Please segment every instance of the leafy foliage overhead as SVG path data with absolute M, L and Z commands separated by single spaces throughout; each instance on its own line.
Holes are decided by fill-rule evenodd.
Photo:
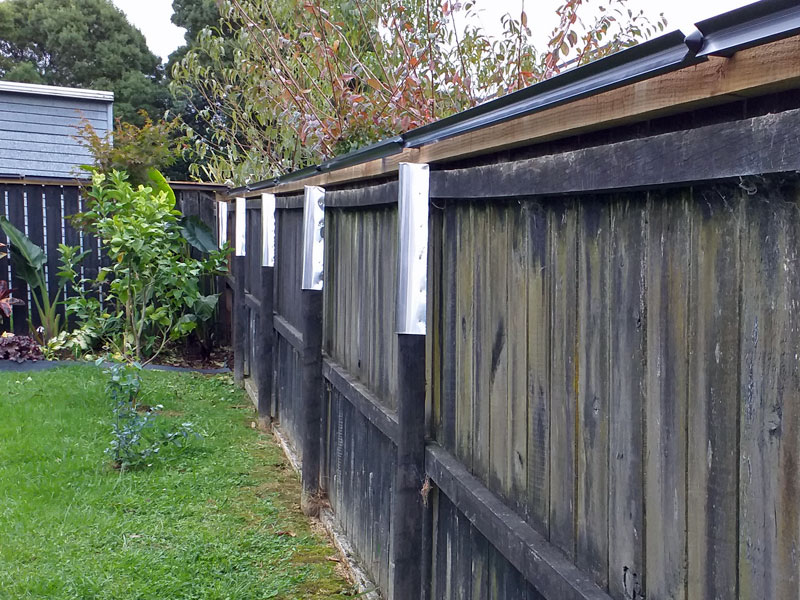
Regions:
M 161 81 L 160 59 L 148 50 L 143 34 L 128 22 L 123 13 L 108 0 L 6 0 L 0 3 L 0 78 L 12 81 L 110 90 L 115 93 L 115 114 L 125 121 L 142 123 L 138 110 L 143 110 L 152 116 L 164 111 L 168 95 Z
M 628 10 L 624 0 L 596 0 L 597 17 L 587 18 L 589 0 L 566 0 L 557 10 L 559 21 L 545 48 L 535 48 L 526 12 L 502 18 L 503 32 L 496 40 L 474 25 L 475 3 L 432 0 L 351 0 L 335 3 L 317 0 L 219 0 L 220 23 L 201 30 L 182 59 L 173 61 L 171 89 L 178 101 L 195 106 L 195 113 L 207 126 L 194 129 L 196 157 L 194 175 L 222 182 L 240 184 L 288 172 L 442 118 L 549 77 L 568 64 L 578 65 L 636 43 L 664 26 L 663 17 L 652 23 L 644 14 Z M 175 0 L 175 5 L 195 4 L 200 0 Z

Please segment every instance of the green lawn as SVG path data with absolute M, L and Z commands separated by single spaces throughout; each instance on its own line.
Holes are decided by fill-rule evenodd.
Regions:
M 121 473 L 113 469 L 103 451 L 110 442 L 110 405 L 102 396 L 106 376 L 96 367 L 73 367 L 28 374 L 0 372 L 0 598 L 159 600 L 342 598 L 352 594 L 350 585 L 338 574 L 333 549 L 320 533 L 313 533 L 298 507 L 299 482 L 272 437 L 252 428 L 252 407 L 228 377 L 207 377 L 174 373 L 144 372 L 142 403 L 165 406 L 161 418 L 176 422 L 191 421 L 207 435 L 182 451 L 167 448 L 150 467 Z

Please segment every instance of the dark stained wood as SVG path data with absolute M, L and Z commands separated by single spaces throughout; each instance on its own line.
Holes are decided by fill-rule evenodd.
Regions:
M 800 574 L 797 567 L 797 552 L 800 545 L 800 479 L 797 472 L 800 454 L 800 364 L 797 359 L 800 346 L 800 266 L 797 261 L 800 236 L 799 192 L 796 183 L 782 186 L 771 182 L 758 182 L 755 195 L 744 199 L 742 250 L 743 262 L 742 287 L 740 389 L 741 399 L 740 432 L 741 440 L 739 485 L 739 598 L 800 598 Z
M 245 356 L 248 322 L 248 311 L 246 310 L 245 297 L 246 264 L 244 256 L 235 256 L 231 258 L 233 282 L 234 300 L 233 321 L 234 377 L 237 382 L 242 384 L 245 374 Z
M 647 360 L 646 439 L 644 496 L 647 510 L 645 545 L 646 563 L 646 589 L 648 597 L 686 599 L 687 569 L 686 559 L 687 495 L 687 415 L 689 399 L 688 357 L 690 268 L 693 259 L 690 246 L 691 228 L 690 212 L 691 198 L 688 189 L 671 192 L 651 192 L 649 196 L 647 245 Z
M 322 329 L 322 292 L 317 290 L 302 290 L 303 331 L 302 368 L 298 407 L 299 417 L 302 421 L 302 436 L 301 443 L 303 447 L 302 489 L 301 506 L 307 515 L 316 515 L 319 509 L 321 446 L 322 433 L 321 429 L 322 407 L 322 356 L 321 351 Z
M 441 318 L 443 330 L 443 344 L 441 358 L 441 379 L 442 401 L 437 439 L 447 448 L 454 449 L 461 460 L 471 466 L 473 424 L 472 417 L 472 407 L 473 397 L 471 388 L 473 377 L 471 365 L 474 346 L 470 334 L 473 327 L 473 317 L 463 305 L 471 306 L 472 269 L 470 241 L 463 238 L 461 227 L 469 228 L 469 219 L 459 218 L 457 208 L 449 204 L 444 214 L 442 238 L 444 245 L 442 249 L 444 264 L 449 266 L 441 275 L 442 302 L 441 307 Z
M 644 540 L 645 536 L 643 463 L 644 447 L 644 411 L 647 388 L 647 304 L 646 300 L 647 252 L 647 206 L 645 197 L 622 197 L 613 199 L 611 206 L 608 283 L 609 345 L 608 351 L 609 369 L 608 476 L 608 582 L 610 596 L 621 598 L 636 598 L 642 596 L 645 580 Z
M 584 599 L 609 600 L 609 596 L 579 570 L 556 548 L 549 543 L 463 467 L 455 457 L 437 445 L 431 443 L 426 450 L 426 469 L 441 491 L 470 521 L 503 556 L 530 581 L 535 583 L 540 592 L 546 597 L 568 600 L 574 598 Z
M 304 205 L 304 194 L 296 194 L 294 195 L 276 196 L 276 209 L 302 209 Z
M 398 438 L 398 418 L 396 413 L 384 407 L 382 403 L 362 384 L 354 378 L 340 365 L 331 359 L 325 358 L 323 362 L 323 375 L 339 393 L 351 403 L 359 413 L 363 415 L 389 439 L 396 442 Z
M 576 436 L 577 386 L 578 369 L 576 349 L 577 332 L 577 241 L 578 237 L 576 205 L 569 202 L 554 204 L 547 215 L 550 234 L 551 267 L 550 271 L 551 313 L 550 350 L 551 354 L 550 379 L 551 414 L 550 425 L 550 464 L 554 466 L 550 472 L 550 541 L 571 557 L 575 556 L 575 532 L 577 473 Z
M 274 323 L 273 298 L 274 274 L 274 267 L 261 267 L 261 276 L 260 308 L 259 317 L 260 329 L 257 339 L 257 347 L 254 359 L 257 365 L 258 373 L 258 413 L 261 419 L 275 417 L 272 404 L 273 376 Z
M 278 315 L 274 315 L 274 327 L 278 334 L 289 343 L 292 347 L 298 351 L 302 350 L 303 344 L 303 335 L 285 319 Z
M 736 598 L 738 591 L 737 563 L 738 445 L 740 318 L 739 300 L 741 276 L 739 216 L 741 190 L 734 186 L 694 189 L 692 255 L 695 259 L 690 300 L 690 341 L 689 364 L 691 397 L 688 419 L 688 598 Z
M 392 501 L 392 542 L 391 547 L 392 577 L 390 587 L 390 598 L 414 598 L 420 596 L 422 585 L 420 578 L 423 510 L 421 492 L 423 485 L 425 468 L 424 461 L 425 439 L 424 435 L 425 369 L 425 339 L 423 335 L 398 334 L 399 351 L 397 363 L 399 387 L 398 393 L 397 466 Z M 373 453 L 367 457 L 376 458 Z
M 390 182 L 376 185 L 340 190 L 327 190 L 325 197 L 326 208 L 346 208 L 365 207 L 386 204 L 396 204 L 398 195 L 398 184 L 395 180 Z
M 524 194 L 539 195 L 643 188 L 800 170 L 800 152 L 796 132 L 800 124 L 800 110 L 791 110 L 781 113 L 718 124 L 536 158 L 457 170 L 432 171 L 431 176 L 431 198 L 497 198 L 518 196 Z
M 608 457 L 609 413 L 609 314 L 612 309 L 608 297 L 610 216 L 608 206 L 594 199 L 581 203 L 579 211 L 578 288 L 578 315 L 577 392 L 578 396 L 577 447 L 577 565 L 594 575 L 601 587 L 607 587 L 608 567 L 608 484 L 609 474 Z
M 527 395 L 527 514 L 529 521 L 539 533 L 549 538 L 551 457 L 550 441 L 551 397 L 550 379 L 551 371 L 551 302 L 552 268 L 549 239 L 549 223 L 546 209 L 541 203 L 530 203 L 523 214 L 526 222 L 527 316 L 527 358 L 525 367 L 528 388 Z M 513 331 L 518 327 L 515 318 Z M 563 468 L 558 464 L 558 472 Z
M 47 254 L 47 247 L 44 236 L 43 195 L 44 190 L 43 186 L 33 185 L 29 185 L 25 187 L 26 203 L 27 225 L 27 234 L 29 238 Z M 33 327 L 37 327 L 41 324 L 38 311 L 35 307 L 35 303 L 31 306 L 30 315 L 31 323 Z M 30 290 L 30 294 L 36 294 L 37 298 L 41 299 L 43 295 L 51 295 L 47 289 L 36 288 Z M 45 276 L 44 281 L 46 287 L 47 285 L 47 279 Z M 56 259 L 58 254 L 56 251 Z
M 45 249 L 47 257 L 48 275 L 47 284 L 51 294 L 58 287 L 58 272 L 60 265 L 58 247 L 63 241 L 62 225 L 65 223 L 62 216 L 62 207 L 61 203 L 62 191 L 61 186 L 44 186 L 45 223 L 47 231 Z M 57 311 L 63 321 L 65 312 L 62 304 Z M 65 290 L 65 294 L 69 294 L 69 290 Z
M 528 298 L 528 261 L 530 254 L 528 247 L 529 222 L 527 209 L 512 205 L 506 208 L 507 215 L 507 294 L 505 311 L 507 348 L 507 420 L 505 425 L 507 444 L 505 455 L 507 478 L 504 496 L 521 515 L 526 513 L 529 497 L 528 493 L 529 457 L 528 447 L 530 419 L 529 412 L 533 399 L 529 398 L 528 365 L 528 312 L 530 304 Z
M 508 278 L 508 217 L 505 205 L 491 205 L 486 213 L 489 243 L 486 247 L 487 257 L 487 276 L 483 288 L 487 293 L 485 312 L 487 328 L 481 341 L 483 362 L 479 364 L 484 378 L 488 381 L 489 425 L 489 487 L 506 499 L 510 498 L 509 447 L 510 436 L 509 423 L 509 392 L 508 303 L 509 299 Z M 484 404 L 488 398 L 477 395 L 476 401 Z M 519 324 L 524 331 L 524 323 Z
M 472 411 L 473 415 L 472 454 L 472 473 L 481 481 L 488 482 L 491 468 L 490 458 L 491 430 L 491 405 L 490 400 L 492 355 L 490 287 L 489 265 L 487 260 L 475 260 L 475 251 L 480 247 L 484 253 L 489 245 L 489 208 L 484 205 L 472 205 L 473 249 L 471 261 L 474 272 L 473 277 L 473 301 L 475 309 L 473 375 Z
M 28 319 L 31 311 L 35 313 L 35 307 L 30 306 L 28 284 L 15 274 L 12 266 L 12 279 L 10 283 L 14 297 L 21 299 L 26 303 L 22 306 L 14 306 L 12 310 L 13 332 L 18 335 L 27 335 L 29 331 Z M 7 194 L 8 212 L 7 217 L 11 224 L 24 234 L 26 232 L 25 223 L 25 188 L 21 186 L 7 186 Z

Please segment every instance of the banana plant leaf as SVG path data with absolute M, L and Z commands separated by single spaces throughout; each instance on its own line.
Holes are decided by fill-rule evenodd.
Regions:
M 148 178 L 153 182 L 155 190 L 162 192 L 165 192 L 171 203 L 171 207 L 174 208 L 176 204 L 176 197 L 174 192 L 164 176 L 160 171 L 152 167 L 148 171 Z
M 11 250 L 11 260 L 13 272 L 33 288 L 39 287 L 43 284 L 41 275 L 46 261 L 46 256 L 42 249 L 38 246 L 8 221 L 6 217 L 0 216 L 0 226 L 9 239 Z
M 209 253 L 217 249 L 217 244 L 214 238 L 214 235 L 208 226 L 203 223 L 197 216 L 184 216 L 181 220 L 181 234 L 191 246 L 204 253 Z

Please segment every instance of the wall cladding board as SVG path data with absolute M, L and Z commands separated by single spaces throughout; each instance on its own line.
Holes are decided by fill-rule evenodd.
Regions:
M 110 102 L 85 98 L 68 98 L 36 94 L 23 93 L 0 90 L 0 170 L 0 174 L 67 178 L 79 175 L 78 166 L 92 161 L 89 152 L 74 138 L 84 119 L 92 125 L 99 136 L 104 136 L 111 126 L 110 119 Z

